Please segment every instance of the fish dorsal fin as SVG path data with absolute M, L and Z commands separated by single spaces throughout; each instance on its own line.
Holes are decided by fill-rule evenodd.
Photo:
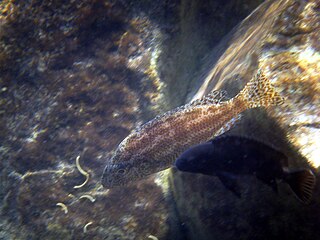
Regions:
M 213 138 L 214 138 L 228 131 L 235 126 L 236 123 L 240 121 L 241 117 L 241 114 L 238 115 L 230 120 L 226 123 L 217 131 L 213 134 Z
M 219 104 L 220 102 L 228 100 L 226 91 L 221 91 L 215 90 L 217 91 L 212 91 L 210 92 L 206 95 L 199 99 L 195 100 L 190 103 L 190 106 L 197 106 L 208 105 L 212 105 Z

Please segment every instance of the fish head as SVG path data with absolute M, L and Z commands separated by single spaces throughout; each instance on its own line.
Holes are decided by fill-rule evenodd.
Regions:
M 177 158 L 175 162 L 175 166 L 178 170 L 193 173 L 199 173 L 208 174 L 207 169 L 208 171 L 208 163 L 211 158 L 212 158 L 211 153 L 212 155 L 212 144 L 207 143 L 205 144 L 200 144 L 190 148 L 183 153 Z
M 102 178 L 102 185 L 106 188 L 112 188 L 118 186 L 123 186 L 129 183 L 132 179 L 132 164 L 129 162 L 122 162 L 124 163 L 108 164 L 107 164 L 104 170 Z
M 133 133 L 126 138 L 122 142 L 118 147 L 109 162 L 106 166 L 103 173 L 102 180 L 102 185 L 107 188 L 112 188 L 114 187 L 127 185 L 132 182 L 140 179 L 152 173 L 153 167 L 149 157 L 147 157 L 138 150 L 133 151 L 131 143 L 136 141 L 136 135 Z
M 175 166 L 179 171 L 190 172 L 198 172 L 198 167 L 195 163 L 195 158 L 191 156 L 180 156 L 175 162 Z
M 123 162 L 115 164 L 108 164 L 105 168 L 102 179 L 102 185 L 107 188 L 111 188 L 119 186 L 123 186 L 146 177 L 156 172 L 158 167 L 156 162 L 154 160 L 153 162 L 148 159 L 141 157 L 137 158 L 133 157 L 130 161 Z

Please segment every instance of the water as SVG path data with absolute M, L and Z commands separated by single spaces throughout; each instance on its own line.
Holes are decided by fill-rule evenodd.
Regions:
M 314 199 L 310 206 L 303 206 L 296 201 L 287 187 L 280 184 L 279 196 L 253 178 L 246 177 L 241 181 L 245 196 L 239 200 L 221 185 L 218 179 L 180 173 L 170 169 L 124 187 L 109 190 L 101 188 L 100 179 L 105 165 L 116 147 L 134 128 L 159 114 L 191 100 L 214 88 L 226 89 L 231 97 L 237 93 L 250 78 L 258 66 L 264 68 L 267 74 L 288 101 L 286 105 L 275 109 L 249 111 L 232 133 L 251 136 L 275 145 L 290 157 L 292 166 L 308 166 L 307 159 L 316 162 L 319 131 L 319 79 L 318 48 L 319 30 L 317 14 L 319 8 L 316 1 L 267 1 L 245 22 L 239 25 L 237 30 L 230 31 L 258 6 L 258 1 L 235 2 L 213 1 L 166 1 L 157 3 L 149 1 L 83 1 L 79 2 L 27 1 L 20 2 L 2 1 L 0 5 L 0 127 L 1 181 L 0 196 L 1 202 L 0 239 L 269 239 L 279 236 L 289 239 L 312 239 L 319 234 L 317 227 L 319 213 L 318 202 L 319 192 L 317 187 Z M 80 166 L 88 174 L 81 174 L 75 163 L 78 156 Z

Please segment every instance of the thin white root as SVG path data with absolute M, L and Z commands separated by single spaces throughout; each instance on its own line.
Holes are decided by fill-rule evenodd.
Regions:
M 87 230 L 88 226 L 92 225 L 94 223 L 92 222 L 88 222 L 83 228 L 83 232 L 85 233 L 89 230 Z
M 96 199 L 90 195 L 86 194 L 81 196 L 80 195 L 79 199 L 83 199 L 84 198 L 89 199 L 92 203 L 95 202 Z
M 158 240 L 158 238 L 152 235 L 149 235 L 148 238 L 154 240 Z
M 77 156 L 76 160 L 76 164 L 77 168 L 81 174 L 85 176 L 86 178 L 86 179 L 81 185 L 77 185 L 73 187 L 75 188 L 80 188 L 82 187 L 88 182 L 89 178 L 89 173 L 88 173 L 82 169 L 82 167 L 80 165 L 79 158 L 80 160 L 80 156 L 81 155 Z
M 68 212 L 68 209 L 66 205 L 63 203 L 57 203 L 56 205 L 61 207 L 65 214 L 69 213 Z

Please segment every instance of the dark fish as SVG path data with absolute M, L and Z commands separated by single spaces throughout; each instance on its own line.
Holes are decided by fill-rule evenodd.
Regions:
M 310 203 L 316 179 L 311 170 L 305 169 L 289 171 L 288 166 L 288 158 L 281 152 L 265 144 L 252 139 L 236 136 L 220 136 L 208 142 L 194 146 L 186 151 L 176 160 L 175 165 L 178 170 L 193 173 L 201 173 L 207 175 L 213 175 L 219 178 L 226 188 L 230 190 L 238 196 L 241 197 L 240 189 L 237 183 L 237 175 L 254 175 L 264 183 L 272 187 L 275 192 L 277 192 L 277 186 L 276 179 L 280 179 L 289 184 L 298 199 L 305 203 Z
M 224 98 L 223 93 L 215 91 L 210 93 L 201 99 L 199 99 L 158 116 L 135 130 L 121 142 L 111 158 L 107 163 L 104 170 L 102 180 L 102 185 L 107 188 L 125 185 L 135 180 L 141 179 L 152 174 L 170 167 L 178 156 L 192 145 L 207 141 L 231 128 L 235 121 L 239 118 L 239 114 L 247 109 L 259 107 L 266 107 L 283 103 L 283 98 L 279 95 L 266 77 L 259 71 L 247 85 L 233 98 L 227 101 L 220 101 Z

